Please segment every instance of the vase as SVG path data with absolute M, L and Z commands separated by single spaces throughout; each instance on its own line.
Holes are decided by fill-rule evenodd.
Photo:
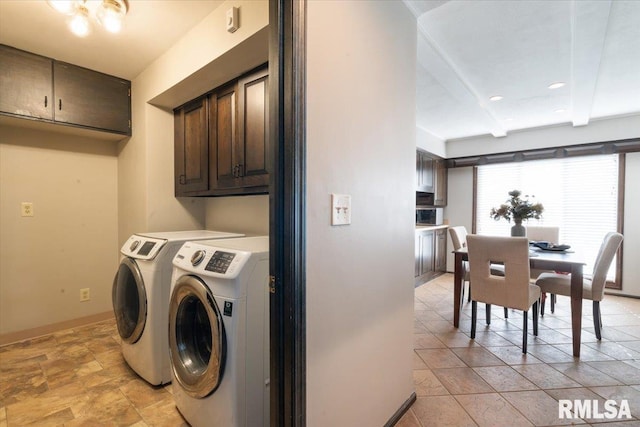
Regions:
M 515 221 L 515 223 L 511 228 L 511 236 L 514 237 L 522 237 L 526 236 L 526 228 L 522 225 L 522 221 Z

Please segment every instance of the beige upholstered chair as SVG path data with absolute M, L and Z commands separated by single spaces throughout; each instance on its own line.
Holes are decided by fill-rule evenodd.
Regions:
M 497 304 L 502 306 L 523 311 L 523 342 L 522 349 L 523 353 L 527 354 L 528 311 L 533 305 L 533 332 L 537 337 L 538 329 L 538 300 L 541 294 L 539 287 L 530 283 L 529 252 L 528 239 L 524 237 L 504 237 L 468 235 L 467 240 L 469 254 L 470 276 L 471 281 L 472 315 L 471 338 L 475 338 L 477 310 L 477 301 L 486 302 L 489 311 L 490 304 Z M 504 277 L 491 274 L 491 262 L 504 264 Z M 487 322 L 489 325 L 489 313 L 487 313 Z
M 601 338 L 601 330 L 602 324 L 599 303 L 604 298 L 604 290 L 606 282 L 606 276 L 614 256 L 620 245 L 623 239 L 622 233 L 610 232 L 605 237 L 602 243 L 594 265 L 593 274 L 591 277 L 584 277 L 583 282 L 583 298 L 589 299 L 593 301 L 593 314 L 595 334 L 599 341 Z M 550 273 L 543 273 L 536 281 L 536 285 L 540 286 L 542 292 L 546 292 L 568 296 L 571 296 L 571 282 L 570 275 L 565 275 Z M 541 306 L 541 313 L 544 313 L 543 306 Z
M 449 231 L 453 246 L 453 250 L 458 250 L 466 246 L 466 240 L 467 232 L 465 226 L 457 226 L 453 227 L 449 227 Z M 469 273 L 468 262 L 463 262 L 464 273 L 463 277 L 462 296 L 462 300 L 464 300 L 464 286 L 465 282 L 469 282 Z M 469 291 L 469 302 L 470 300 L 470 289 Z
M 544 241 L 555 244 L 559 244 L 559 227 L 551 226 L 527 226 L 526 230 L 529 241 Z M 534 280 L 538 278 L 541 273 L 548 272 L 552 272 L 552 271 L 537 269 L 531 269 L 530 277 Z M 556 295 L 551 293 L 550 297 L 551 307 L 551 312 L 554 313 L 555 309 Z M 544 302 L 546 298 L 546 294 L 543 291 L 542 299 L 543 303 L 541 306 L 541 314 L 544 315 Z

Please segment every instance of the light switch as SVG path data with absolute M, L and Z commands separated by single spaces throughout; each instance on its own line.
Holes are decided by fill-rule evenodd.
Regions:
M 331 206 L 332 210 L 331 225 L 346 225 L 351 224 L 351 196 L 343 194 L 331 194 Z

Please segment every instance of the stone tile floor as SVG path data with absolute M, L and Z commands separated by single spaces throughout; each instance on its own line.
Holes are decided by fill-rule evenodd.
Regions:
M 501 309 L 493 309 L 490 327 L 480 320 L 475 341 L 470 340 L 470 303 L 464 304 L 460 330 L 452 326 L 453 276 L 447 274 L 415 289 L 414 365 L 413 370 L 417 400 L 397 425 L 401 427 L 454 426 L 543 426 L 576 424 L 581 425 L 640 426 L 640 300 L 607 295 L 601 305 L 603 313 L 603 340 L 598 343 L 593 332 L 590 302 L 585 302 L 584 310 L 581 357 L 578 361 L 572 357 L 569 300 L 559 296 L 555 314 L 547 313 L 540 321 L 539 337 L 529 336 L 529 353 L 524 357 L 521 352 L 521 314 L 513 310 L 505 320 Z M 113 319 L 91 325 L 64 331 L 0 348 L 0 427 L 34 426 L 187 426 L 175 407 L 170 386 L 152 387 L 134 373 L 122 358 L 119 339 Z M 582 419 L 558 419 L 558 399 L 598 399 L 601 413 L 605 399 L 628 400 L 632 420 Z M 479 319 L 484 315 L 484 309 L 478 309 Z
M 522 355 L 522 312 L 511 310 L 506 320 L 500 307 L 494 307 L 490 326 L 485 324 L 483 303 L 479 308 L 476 340 L 470 340 L 471 304 L 465 301 L 459 330 L 453 327 L 453 274 L 446 274 L 415 289 L 414 358 L 413 374 L 417 400 L 397 425 L 401 427 L 462 426 L 548 426 L 563 425 L 640 426 L 640 300 L 607 295 L 602 303 L 603 338 L 599 343 L 594 334 L 591 301 L 584 302 L 581 356 L 579 360 L 572 356 L 570 303 L 568 298 L 559 296 L 554 314 L 547 312 L 540 320 L 538 338 L 532 335 L 532 321 L 530 316 L 529 327 L 528 355 Z M 559 399 L 599 401 L 599 414 L 604 413 L 604 400 L 628 401 L 632 419 L 605 419 L 595 418 L 559 419 L 558 403 Z
M 18 343 L 0 347 L 0 427 L 9 427 L 30 425 L 37 426 L 93 427 L 104 426 L 164 426 L 171 427 L 187 425 L 175 407 L 170 386 L 153 387 L 137 376 L 128 366 L 121 355 L 120 339 L 113 319 L 86 326 L 67 330 Z

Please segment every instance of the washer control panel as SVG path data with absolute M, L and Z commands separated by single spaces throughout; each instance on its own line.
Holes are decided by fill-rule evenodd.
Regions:
M 231 278 L 235 278 L 250 257 L 251 253 L 243 251 L 237 251 L 233 249 L 212 247 L 194 242 L 187 242 L 182 246 L 173 259 L 174 266 L 179 267 L 187 271 L 200 274 L 204 276 Z
M 215 251 L 205 268 L 205 270 L 223 274 L 227 272 L 236 254 L 234 253 L 219 251 Z

